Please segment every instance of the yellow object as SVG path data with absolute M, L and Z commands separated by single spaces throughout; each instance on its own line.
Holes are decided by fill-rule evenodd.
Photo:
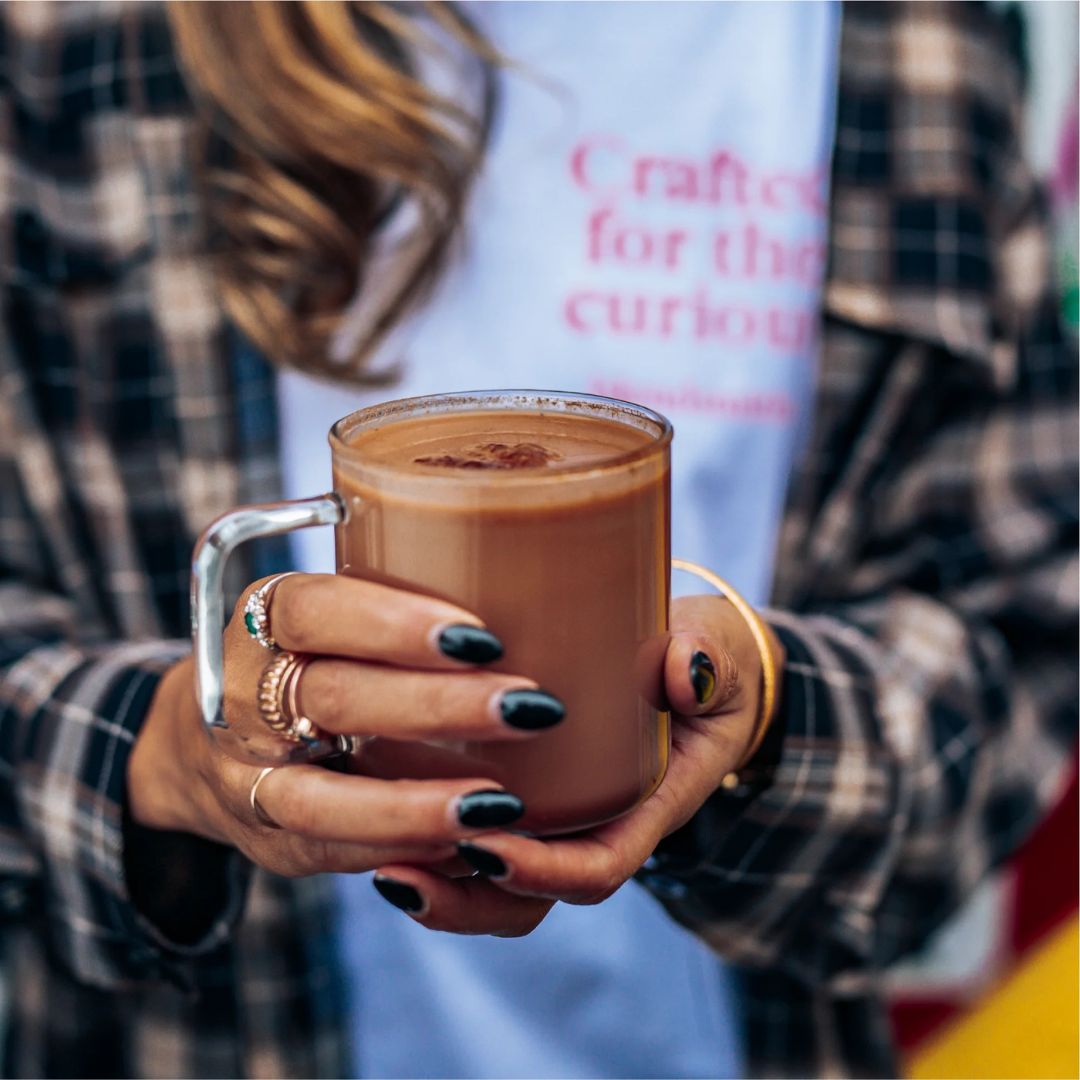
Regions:
M 1080 1007 L 1078 968 L 1078 920 L 1075 915 L 1023 959 L 1021 966 L 971 1012 L 956 1021 L 910 1061 L 907 1075 L 914 1080 L 985 1080 L 1076 1079 L 1080 1074 L 1080 1052 L 1078 1048 L 1078 1014 Z
M 706 568 L 687 560 L 676 558 L 671 561 L 674 568 L 700 577 L 719 591 L 732 605 L 747 624 L 759 652 L 762 668 L 762 689 L 761 704 L 751 739 L 740 761 L 733 771 L 737 773 L 753 756 L 761 744 L 773 718 L 777 699 L 778 672 L 767 629 L 754 608 L 725 580 Z

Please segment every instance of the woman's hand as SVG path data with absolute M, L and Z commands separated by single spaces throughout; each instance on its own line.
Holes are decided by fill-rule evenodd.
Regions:
M 754 639 L 740 614 L 723 598 L 700 596 L 674 602 L 672 614 L 672 636 L 663 661 L 663 684 L 673 711 L 672 751 L 667 774 L 657 791 L 634 810 L 614 822 L 569 839 L 539 840 L 497 831 L 470 839 L 460 850 L 468 862 L 482 872 L 474 878 L 456 879 L 401 861 L 379 867 L 379 879 L 400 883 L 395 895 L 409 898 L 412 916 L 430 928 L 470 933 L 525 934 L 539 923 L 554 900 L 590 905 L 606 899 L 638 870 L 663 838 L 687 822 L 721 783 L 722 778 L 738 764 L 751 739 L 760 703 L 761 661 Z M 774 657 L 782 664 L 782 647 L 773 636 Z
M 129 808 L 135 823 L 153 828 L 191 833 L 237 848 L 259 865 L 291 877 L 326 871 L 363 871 L 390 861 L 435 862 L 454 856 L 456 842 L 495 825 L 510 825 L 523 811 L 519 800 L 484 775 L 461 779 L 387 781 L 343 773 L 312 765 L 288 765 L 266 775 L 258 789 L 258 805 L 279 829 L 256 818 L 249 795 L 261 769 L 230 757 L 205 736 L 195 697 L 193 664 L 187 659 L 166 673 L 132 752 L 128 775 Z M 327 733 L 411 739 L 524 739 L 562 718 L 562 706 L 526 678 L 486 671 L 469 661 L 495 660 L 502 648 L 471 613 L 435 599 L 340 575 L 297 575 L 286 577 L 274 589 L 270 609 L 270 629 L 280 648 L 315 656 L 300 681 L 300 711 Z M 267 729 L 257 707 L 257 687 L 273 654 L 257 644 L 244 627 L 242 598 L 225 633 L 225 719 L 236 734 L 264 737 Z

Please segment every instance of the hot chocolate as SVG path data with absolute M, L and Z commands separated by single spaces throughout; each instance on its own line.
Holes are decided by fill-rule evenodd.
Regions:
M 346 521 L 337 527 L 338 571 L 442 596 L 476 612 L 505 645 L 505 655 L 493 668 L 530 676 L 568 706 L 564 723 L 526 742 L 468 743 L 413 757 L 426 762 L 415 774 L 491 775 L 527 803 L 522 828 L 543 834 L 593 826 L 629 810 L 658 784 L 667 762 L 668 717 L 642 696 L 638 659 L 665 634 L 668 602 L 668 472 L 666 428 L 639 415 L 622 418 L 613 403 L 570 411 L 542 407 L 473 409 L 387 419 L 340 431 L 348 451 L 335 454 L 335 489 L 346 503 Z M 377 773 L 388 756 L 371 745 L 360 765 Z

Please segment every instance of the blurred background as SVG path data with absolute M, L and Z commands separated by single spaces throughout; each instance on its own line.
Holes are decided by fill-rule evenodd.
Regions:
M 892 1018 L 905 1059 L 907 1075 L 918 1078 L 1080 1077 L 1078 967 L 1078 795 L 1075 762 L 1055 812 L 1009 866 L 982 887 L 963 914 L 942 931 L 926 951 L 893 973 L 891 985 Z M 991 4 L 1006 22 L 1026 76 L 1026 151 L 1036 172 L 1045 180 L 1056 226 L 1056 250 L 1064 318 L 1075 333 L 1078 327 L 1077 251 L 1078 247 L 1078 44 L 1080 5 L 1070 0 L 1016 0 Z
M 1058 223 L 1059 254 L 1062 277 L 1064 308 L 1070 327 L 1078 329 L 1077 256 L 1078 221 L 1077 216 L 1077 66 L 1080 4 L 1069 0 L 1014 0 L 996 5 L 1012 29 L 1028 77 L 1026 129 L 1028 155 L 1038 173 L 1048 181 Z

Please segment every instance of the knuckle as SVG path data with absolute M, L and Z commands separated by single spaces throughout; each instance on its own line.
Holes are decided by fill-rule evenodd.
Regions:
M 326 841 L 274 833 L 272 838 L 263 843 L 264 854 L 256 860 L 260 865 L 276 874 L 291 879 L 308 877 L 332 870 L 331 845 Z
M 355 874 L 368 871 L 375 868 L 378 857 L 358 849 L 355 850 L 344 844 L 336 844 L 327 846 L 319 872 Z
M 265 868 L 278 875 L 287 879 L 294 880 L 313 875 L 313 871 L 294 858 L 279 858 L 273 860 L 271 865 L 265 865 Z
M 310 584 L 297 585 L 293 579 L 286 579 L 275 590 L 272 600 L 270 614 L 272 632 L 279 643 L 286 643 L 290 649 L 303 651 L 312 640 L 313 629 L 318 625 L 320 604 L 317 589 Z
M 482 673 L 463 673 L 450 676 L 439 677 L 439 683 L 430 702 L 429 715 L 433 723 L 441 722 L 454 724 L 455 729 L 480 735 L 488 733 L 494 728 L 501 730 L 504 726 L 493 717 L 491 703 L 493 696 L 502 691 L 519 688 L 517 682 L 508 684 L 503 678 Z
M 445 809 L 445 801 L 430 802 L 419 798 L 420 793 L 411 781 L 394 781 L 395 785 L 402 785 L 394 791 L 394 797 L 388 800 L 379 815 L 379 831 L 384 840 L 393 840 L 407 842 L 424 842 L 437 841 L 448 837 L 452 831 Z
M 340 731 L 346 727 L 351 710 L 351 697 L 346 688 L 344 675 L 339 665 L 332 661 L 312 660 L 301 679 L 299 699 L 305 714 L 313 716 L 321 725 Z
M 268 860 L 262 860 L 261 865 L 266 869 L 279 876 L 293 880 L 307 876 L 307 872 L 294 860 L 277 857 L 273 857 Z
M 593 888 L 589 894 L 597 896 L 595 902 L 605 899 L 622 886 L 628 876 L 625 872 L 619 855 L 612 848 L 604 848 L 596 873 L 593 879 Z
M 290 832 L 308 836 L 315 831 L 317 821 L 318 809 L 314 802 L 291 784 L 280 784 L 271 809 L 264 807 L 267 813 L 284 829 Z
M 294 842 L 292 855 L 294 867 L 297 872 L 295 876 L 310 876 L 329 870 L 332 862 L 330 848 L 326 841 L 316 839 L 306 838 L 299 842 Z
M 425 725 L 429 724 L 433 726 L 445 721 L 455 721 L 460 727 L 476 710 L 471 707 L 473 695 L 468 692 L 467 684 L 461 678 L 434 676 L 429 682 L 416 713 L 417 718 L 422 718 Z
M 292 879 L 307 876 L 306 868 L 293 856 L 290 845 L 276 833 L 272 839 L 266 836 L 256 835 L 256 830 L 252 829 L 248 841 L 239 845 L 243 853 L 256 865 L 279 876 Z

